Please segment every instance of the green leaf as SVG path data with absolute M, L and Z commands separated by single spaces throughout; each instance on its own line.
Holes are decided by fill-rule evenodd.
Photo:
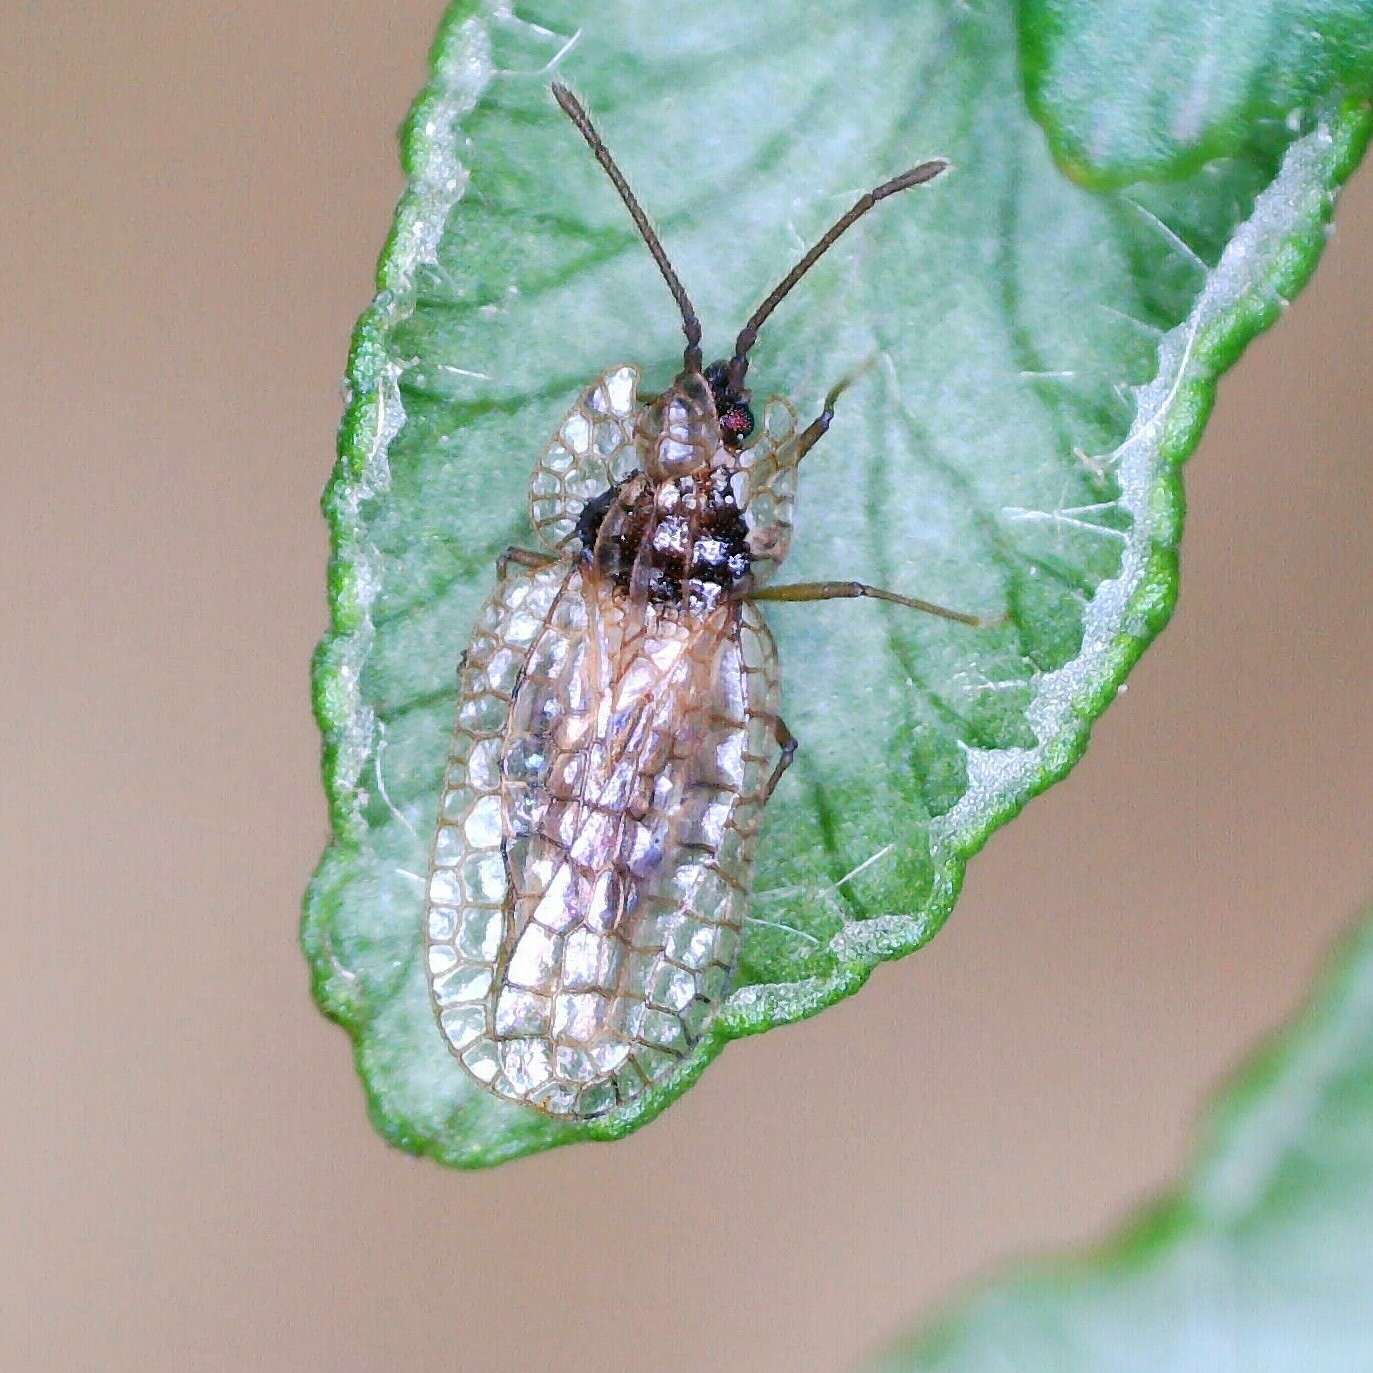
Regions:
M 1016 16 L 1003 4 L 756 6 L 731 11 L 625 1 L 585 7 L 575 43 L 560 6 L 516 19 L 497 3 L 455 5 L 441 27 L 430 78 L 402 137 L 408 185 L 348 362 L 349 402 L 325 507 L 333 535 L 331 630 L 317 652 L 314 685 L 334 834 L 308 895 L 303 935 L 319 1004 L 351 1031 L 376 1125 L 392 1142 L 458 1166 L 481 1166 L 567 1140 L 621 1136 L 664 1108 L 729 1040 L 809 1015 L 860 987 L 876 963 L 920 948 L 948 918 L 968 858 L 1003 821 L 1077 761 L 1094 720 L 1173 606 L 1182 503 L 1178 466 L 1196 444 L 1220 373 L 1305 281 L 1322 247 L 1336 189 L 1356 163 L 1370 129 L 1367 111 L 1330 86 L 1280 121 L 1255 122 L 1242 149 L 1175 180 L 1098 194 L 1063 175 L 1020 94 Z M 937 184 L 886 203 L 823 261 L 762 332 L 750 381 L 813 414 L 831 383 L 875 357 L 804 470 L 790 578 L 854 577 L 1011 621 L 983 632 L 871 603 L 773 607 L 789 721 L 803 748 L 771 804 L 736 989 L 677 1078 L 593 1125 L 560 1124 L 476 1089 L 434 1031 L 419 958 L 421 882 L 451 725 L 456 662 L 502 547 L 527 540 L 523 488 L 537 456 L 579 390 L 611 363 L 637 361 L 651 386 L 666 384 L 680 361 L 680 331 L 670 299 L 605 179 L 547 93 L 551 63 L 586 99 L 661 231 L 707 325 L 707 353 L 723 351 L 751 307 L 859 191 L 934 153 L 956 164 Z
M 1094 1256 L 1048 1264 L 988 1288 L 921 1338 L 873 1366 L 883 1373 L 964 1373 L 1011 1366 L 1021 1373 L 1124 1373 L 1129 1370 L 1170 1373 L 1231 1369 L 1255 1373 L 1348 1373 L 1373 1367 L 1373 927 L 1371 920 L 1350 940 L 1304 1014 L 1249 1065 L 1209 1112 L 1201 1154 L 1183 1185 Z

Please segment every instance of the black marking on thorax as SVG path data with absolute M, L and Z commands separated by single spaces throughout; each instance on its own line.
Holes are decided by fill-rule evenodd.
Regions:
M 752 571 L 747 522 L 736 503 L 728 470 L 717 468 L 667 481 L 656 487 L 637 472 L 588 502 L 580 514 L 576 531 L 586 560 L 591 561 L 622 590 L 630 591 L 637 563 L 649 601 L 660 606 L 683 607 L 695 617 L 710 613 L 744 583 Z

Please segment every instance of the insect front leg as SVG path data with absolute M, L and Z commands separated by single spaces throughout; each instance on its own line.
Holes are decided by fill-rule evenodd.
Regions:
M 508 546 L 496 561 L 497 578 L 503 581 L 508 573 L 511 564 L 530 569 L 541 569 L 559 561 L 558 555 L 550 553 L 525 549 L 515 546 Z
M 841 395 L 871 367 L 875 359 L 871 358 L 835 384 L 827 394 L 820 414 L 797 436 L 795 461 L 799 462 L 807 453 L 827 432 L 834 417 L 836 403 Z
M 755 601 L 799 602 L 838 599 L 870 598 L 900 605 L 977 628 L 992 628 L 1006 623 L 1007 616 L 984 617 L 946 607 L 923 599 L 907 596 L 860 582 L 835 580 L 771 586 L 752 592 L 750 598 Z

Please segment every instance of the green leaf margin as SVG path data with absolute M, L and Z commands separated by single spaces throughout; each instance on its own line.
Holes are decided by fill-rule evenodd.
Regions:
M 1047 134 L 1059 167 L 1082 184 L 1102 189 L 1185 177 L 1210 161 L 1238 153 L 1250 140 L 1259 121 L 1279 121 L 1337 89 L 1350 99 L 1367 99 L 1373 88 L 1373 25 L 1366 0 L 1128 0 L 1019 0 L 1018 27 L 1027 104 Z M 1227 61 L 1218 81 L 1210 65 L 1218 34 L 1225 35 Z

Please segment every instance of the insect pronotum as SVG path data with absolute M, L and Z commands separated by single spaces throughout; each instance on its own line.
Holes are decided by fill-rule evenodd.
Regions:
M 686 342 L 681 373 L 657 396 L 639 395 L 637 367 L 614 366 L 583 392 L 541 457 L 529 485 L 529 512 L 540 550 L 508 549 L 459 667 L 459 707 L 428 875 L 425 937 L 429 985 L 439 1030 L 467 1072 L 495 1095 L 562 1117 L 592 1118 L 625 1104 L 671 1073 L 697 1043 L 731 983 L 763 809 L 798 746 L 779 714 L 779 663 L 758 603 L 872 596 L 977 626 L 976 617 L 852 581 L 766 586 L 789 547 L 798 463 L 830 427 L 840 383 L 813 422 L 798 430 L 792 405 L 774 397 L 758 430 L 745 381 L 757 332 L 781 300 L 840 235 L 882 199 L 935 179 L 947 163 L 926 161 L 863 195 L 799 261 L 743 325 L 730 358 L 702 367 L 701 323 L 659 240 L 581 104 L 559 83 L 552 92 L 616 187 L 680 309 Z

